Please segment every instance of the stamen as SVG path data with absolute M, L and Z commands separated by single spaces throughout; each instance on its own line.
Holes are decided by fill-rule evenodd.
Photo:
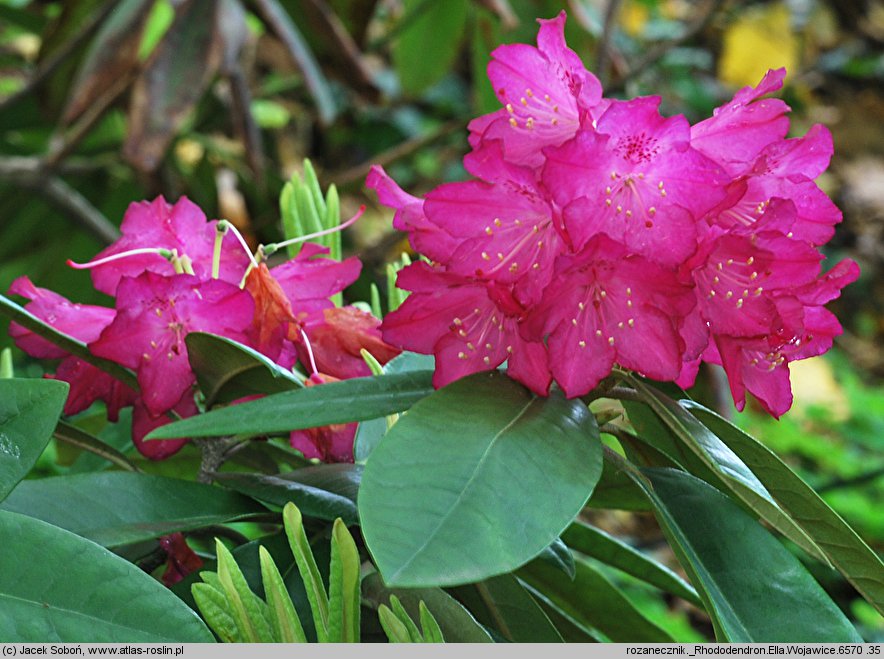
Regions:
M 258 268 L 258 262 L 242 235 L 233 224 L 226 220 L 220 220 L 217 226 L 225 225 L 228 229 L 232 231 L 240 244 L 249 257 L 251 268 Z M 270 254 L 271 252 L 267 252 L 265 247 L 265 253 Z
M 335 227 L 276 243 L 265 245 L 263 247 L 264 254 L 268 256 L 283 247 L 307 241 L 327 235 L 339 232 L 347 228 L 356 222 L 363 214 L 366 208 L 366 205 L 361 205 L 355 215 L 345 222 Z
M 305 345 L 308 354 L 310 365 L 312 371 L 311 375 L 319 375 L 314 356 L 311 344 L 304 330 L 300 329 L 300 333 Z
M 68 266 L 78 270 L 89 269 L 132 256 L 155 254 L 169 261 L 177 256 L 174 250 L 170 250 L 163 248 L 140 248 L 114 254 L 104 258 L 84 263 L 77 263 L 69 259 L 66 262 Z

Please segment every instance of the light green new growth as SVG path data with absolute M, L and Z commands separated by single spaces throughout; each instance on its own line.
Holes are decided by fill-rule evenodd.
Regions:
M 191 590 L 198 608 L 206 622 L 223 642 L 250 642 L 305 643 L 307 638 L 282 576 L 268 551 L 259 546 L 260 569 L 266 601 L 253 593 L 232 554 L 220 541 L 216 540 L 218 572 L 200 572 L 202 582 L 193 584 Z M 304 530 L 302 516 L 296 505 L 290 502 L 283 509 L 284 528 L 306 590 L 317 635 L 318 642 L 360 642 L 361 580 L 359 551 L 352 536 L 340 518 L 335 520 L 332 531 L 329 588 L 328 596 Z M 387 632 L 391 642 L 442 642 L 442 636 L 437 623 L 421 601 L 420 617 L 423 634 L 419 631 L 394 595 L 392 601 L 396 614 L 383 605 L 379 614 L 385 629 L 398 630 L 397 623 L 407 630 L 404 637 Z M 403 616 L 408 620 L 408 629 L 399 621 Z M 394 622 L 383 623 L 385 617 L 393 616 Z M 408 635 L 413 630 L 414 641 Z
M 330 185 L 324 197 L 314 169 L 310 161 L 305 158 L 303 175 L 295 173 L 285 185 L 280 196 L 280 210 L 285 241 L 336 228 L 341 224 L 339 195 L 334 184 Z M 340 232 L 331 232 L 315 239 L 316 242 L 329 248 L 329 257 L 336 260 L 341 260 L 342 253 Z M 301 243 L 294 243 L 286 246 L 288 256 L 293 259 L 301 250 Z M 331 299 L 338 307 L 342 304 L 342 294 L 335 294 Z
M 0 379 L 8 379 L 14 377 L 14 372 L 11 349 L 7 347 L 0 351 Z
M 419 606 L 420 628 L 415 623 L 405 609 L 398 597 L 391 595 L 390 602 L 392 609 L 383 604 L 378 608 L 378 613 L 381 624 L 390 641 L 394 643 L 443 643 L 444 639 L 439 625 L 427 608 L 424 602 L 420 599 Z

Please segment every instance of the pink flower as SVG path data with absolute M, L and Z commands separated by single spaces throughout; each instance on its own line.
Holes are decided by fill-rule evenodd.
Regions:
M 325 309 L 322 313 L 322 320 L 315 320 L 306 326 L 305 331 L 309 340 L 315 367 L 321 373 L 339 379 L 370 376 L 371 372 L 360 352 L 364 348 L 383 365 L 401 352 L 384 342 L 379 327 L 381 322 L 371 314 L 352 307 Z M 293 336 L 301 364 L 311 365 L 306 346 L 300 336 Z
M 413 292 L 398 310 L 386 316 L 382 325 L 383 339 L 393 345 L 424 354 L 435 354 L 436 366 L 433 383 L 437 388 L 470 374 L 492 369 L 507 361 L 509 375 L 540 395 L 547 395 L 551 381 L 543 342 L 524 340 L 519 328 L 526 311 L 513 295 L 510 288 L 495 282 L 485 282 L 434 269 L 424 263 L 416 263 L 400 271 L 396 286 Z
M 100 369 L 77 357 L 68 356 L 59 363 L 53 378 L 70 383 L 70 387 L 63 411 L 67 415 L 76 414 L 87 409 L 98 399 L 106 403 L 108 421 L 117 422 L 120 410 L 135 403 L 137 396 L 136 392 Z
M 160 248 L 176 251 L 179 256 L 189 258 L 194 274 L 201 279 L 209 279 L 211 275 L 217 221 L 208 222 L 201 209 L 183 196 L 173 207 L 160 196 L 151 202 L 134 202 L 128 207 L 121 226 L 122 237 L 96 256 L 95 260 L 139 248 Z M 122 277 L 134 277 L 146 271 L 164 275 L 174 275 L 176 270 L 168 260 L 157 254 L 131 256 L 92 268 L 92 279 L 96 289 L 113 296 Z M 231 232 L 223 238 L 220 265 L 220 279 L 235 284 L 239 283 L 249 263 L 248 257 Z
M 778 231 L 767 228 L 783 223 L 776 215 L 783 215 L 786 225 L 790 224 L 795 212 L 791 203 L 785 202 L 774 206 L 757 225 L 751 228 L 713 231 L 706 237 L 698 253 L 691 261 L 698 302 L 697 308 L 712 333 L 747 337 L 767 334 L 773 331 L 779 322 L 774 297 L 786 294 L 798 287 L 814 282 L 819 274 L 822 255 L 808 243 L 790 238 Z
M 189 440 L 185 438 L 177 439 L 144 441 L 145 437 L 155 429 L 174 421 L 173 417 L 166 413 L 173 410 L 180 418 L 186 418 L 195 415 L 198 411 L 191 391 L 186 391 L 181 400 L 176 403 L 172 408 L 158 415 L 152 414 L 140 400 L 134 405 L 132 419 L 132 439 L 137 450 L 146 458 L 157 461 L 170 457 L 179 451 Z
M 482 279 L 492 280 L 506 285 L 515 284 L 516 296 L 525 303 L 537 301 L 552 275 L 554 261 L 564 248 L 560 214 L 537 181 L 533 170 L 505 163 L 498 144 L 492 143 L 467 156 L 467 160 L 489 183 L 478 181 L 457 182 L 440 186 L 428 194 L 424 206 L 428 219 L 460 241 L 450 257 L 442 261 L 449 271 Z
M 167 278 L 149 271 L 134 278 L 124 277 L 117 288 L 117 316 L 89 347 L 94 354 L 113 360 L 136 371 L 144 405 L 150 414 L 157 416 L 173 408 L 195 382 L 188 360 L 184 338 L 190 331 L 201 331 L 216 333 L 241 342 L 248 342 L 245 332 L 252 322 L 254 303 L 250 295 L 231 284 L 218 280 L 203 281 L 192 275 L 175 275 Z
M 371 169 L 366 181 L 366 187 L 376 190 L 380 203 L 396 210 L 393 220 L 394 229 L 409 232 L 409 241 L 414 249 L 432 259 L 439 261 L 447 261 L 460 242 L 443 229 L 429 220 L 424 211 L 424 201 L 405 193 L 386 173 L 380 166 L 374 165 Z
M 471 145 L 476 148 L 482 140 L 502 140 L 505 158 L 511 162 L 536 168 L 543 163 L 542 147 L 561 144 L 572 137 L 580 126 L 582 115 L 599 104 L 602 90 L 597 78 L 586 70 L 578 55 L 568 48 L 564 39 L 565 11 L 554 19 L 541 21 L 537 39 L 538 48 L 523 44 L 504 45 L 494 49 L 487 73 L 498 98 L 504 107 L 497 112 L 475 119 L 469 124 Z
M 769 205 L 777 199 L 788 200 L 794 204 L 797 214 L 788 230 L 795 237 L 815 245 L 823 244 L 834 235 L 834 226 L 842 220 L 841 212 L 821 189 L 813 181 L 827 166 L 833 151 L 831 135 L 823 126 L 815 126 L 803 137 L 773 143 L 764 149 L 747 172 L 734 184 L 735 200 L 731 200 L 709 215 L 713 224 L 724 227 L 749 226 L 756 224 L 765 213 Z
M 325 463 L 352 463 L 354 459 L 353 446 L 358 425 L 356 422 L 346 424 L 336 424 L 315 428 L 293 431 L 290 435 L 290 442 L 292 447 L 302 452 L 307 459 L 318 459 Z M 314 372 L 305 382 L 306 387 L 315 386 L 338 381 L 338 378 Z
M 92 305 L 77 304 L 48 289 L 36 287 L 27 276 L 22 276 L 13 281 L 9 289 L 9 293 L 23 296 L 31 301 L 24 308 L 57 330 L 74 338 L 87 343 L 97 338 L 105 327 L 112 321 L 116 314 L 113 309 Z M 10 323 L 9 333 L 20 349 L 32 356 L 43 359 L 57 359 L 67 356 L 67 352 L 16 323 Z
M 532 312 L 526 327 L 526 336 L 538 339 L 547 337 L 552 375 L 568 397 L 582 396 L 594 388 L 611 370 L 615 363 L 657 380 L 673 380 L 679 375 L 686 344 L 680 332 L 682 322 L 694 305 L 692 290 L 680 281 L 676 273 L 630 252 L 626 247 L 603 235 L 591 239 L 577 255 L 561 257 L 556 266 L 556 274 L 548 289 L 557 293 L 547 296 Z
M 764 148 L 783 139 L 788 132 L 789 120 L 785 115 L 791 109 L 781 100 L 762 97 L 781 88 L 786 72 L 784 68 L 770 70 L 756 87 L 746 87 L 737 92 L 730 102 L 714 110 L 713 116 L 698 123 L 691 128 L 691 143 L 694 148 L 722 165 L 732 176 L 742 175 Z
M 570 141 L 559 147 L 545 150 L 547 158 L 542 180 L 564 211 L 565 228 L 578 249 L 594 236 L 602 232 L 637 253 L 663 265 L 676 265 L 692 254 L 696 247 L 696 221 L 725 198 L 723 186 L 728 180 L 720 166 L 690 147 L 690 127 L 683 117 L 662 118 L 658 112 L 659 98 L 648 97 L 626 102 L 614 101 L 598 121 L 596 130 L 591 127 L 584 128 Z

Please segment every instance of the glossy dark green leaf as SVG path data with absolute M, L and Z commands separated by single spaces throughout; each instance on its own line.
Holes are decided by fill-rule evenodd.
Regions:
M 255 502 L 239 494 L 195 482 L 128 472 L 97 472 L 24 481 L 9 495 L 0 508 L 40 519 L 109 547 L 155 538 L 161 535 L 244 519 L 267 510 Z
M 557 538 L 536 557 L 539 560 L 545 561 L 561 570 L 570 578 L 574 578 L 576 571 L 575 563 L 573 555 L 567 545 L 563 542 L 561 538 Z
M 380 442 L 388 430 L 386 418 L 380 418 L 363 421 L 359 424 L 354 440 L 354 458 L 357 463 L 364 463 L 374 449 Z
M 465 588 L 474 590 L 477 598 L 476 607 L 472 609 L 485 625 L 497 630 L 507 641 L 521 643 L 562 643 L 563 639 L 542 609 L 512 573 L 495 577 Z
M 86 539 L 36 519 L 0 510 L 0 535 L 7 545 L 0 554 L 0 636 L 6 642 L 30 642 L 203 643 L 213 642 L 213 636 L 194 612 L 160 583 L 134 565 Z
M 0 502 L 8 495 L 32 468 L 48 443 L 67 396 L 69 387 L 67 383 L 53 380 L 9 378 L 0 380 Z
M 713 472 L 718 480 L 705 478 L 714 485 L 730 491 L 748 508 L 806 551 L 828 564 L 828 560 L 822 551 L 799 524 L 782 509 L 752 471 L 724 442 L 668 396 L 636 378 L 631 376 L 633 386 L 646 397 L 650 407 L 672 433 L 673 437 L 697 459 L 701 461 L 703 467 Z M 703 478 L 705 473 L 697 473 L 697 469 L 688 469 Z M 688 468 L 687 460 L 681 463 Z
M 730 499 L 706 483 L 682 471 L 671 469 L 648 469 L 643 472 L 650 480 L 651 487 L 646 486 L 662 526 L 670 542 L 700 593 L 713 620 L 718 640 L 734 642 L 860 642 L 861 638 L 842 612 L 796 558 L 772 535 Z
M 241 434 L 246 435 L 259 435 L 376 418 L 408 409 L 417 401 L 433 392 L 431 371 L 416 372 L 357 378 L 271 395 L 261 399 L 199 415 L 160 427 L 148 435 L 148 439 L 165 439 L 179 437 L 209 437 Z
M 538 561 L 534 561 L 517 572 L 517 576 L 522 579 L 557 608 L 595 635 L 600 634 L 613 642 L 649 643 L 670 642 L 674 641 L 666 632 L 644 616 L 610 580 L 584 560 L 576 560 L 577 571 L 576 578 L 572 580 L 550 566 Z
M 219 403 L 227 403 L 243 397 L 259 394 L 270 394 L 302 388 L 301 384 L 293 374 L 257 351 L 228 338 L 207 333 L 192 332 L 185 339 L 190 365 L 196 375 L 199 386 L 205 397 L 207 408 Z
M 602 475 L 588 503 L 588 507 L 606 509 L 615 509 L 635 511 L 645 511 L 651 508 L 644 493 L 636 486 L 634 482 L 612 465 L 606 457 L 603 463 L 603 470 Z
M 376 608 L 383 604 L 388 605 L 392 594 L 397 596 L 413 621 L 419 619 L 419 602 L 423 600 L 438 624 L 447 643 L 492 643 L 490 635 L 460 603 L 440 588 L 390 588 L 386 586 L 378 573 L 372 573 L 364 578 L 362 584 L 363 601 Z
M 617 538 L 597 528 L 578 521 L 571 525 L 563 535 L 563 539 L 569 547 L 659 588 L 683 598 L 697 605 L 703 606 L 694 588 L 670 569 Z
M 749 466 L 778 502 L 802 527 L 825 553 L 832 563 L 880 613 L 884 613 L 884 565 L 881 560 L 845 521 L 833 510 L 796 474 L 768 448 L 715 413 L 692 401 L 683 400 L 679 403 L 694 415 L 723 441 Z
M 510 571 L 536 556 L 555 540 L 583 507 L 601 473 L 601 446 L 594 418 L 580 400 L 567 400 L 557 391 L 547 398 L 537 397 L 499 371 L 472 375 L 453 383 L 420 402 L 399 419 L 367 461 L 359 495 L 359 511 L 364 538 L 386 583 L 397 586 L 453 585 L 477 581 Z
M 290 501 L 296 504 L 305 516 L 332 521 L 339 516 L 349 525 L 358 524 L 356 500 L 363 467 L 352 464 L 330 464 L 303 468 L 288 473 L 273 475 L 246 473 L 219 473 L 215 475 L 216 480 L 234 490 L 274 505 L 283 506 Z
M 121 452 L 98 438 L 69 423 L 59 421 L 53 433 L 54 437 L 60 441 L 99 457 L 127 471 L 138 471 L 137 467 Z
M 410 95 L 416 95 L 440 80 L 450 69 L 459 52 L 465 33 L 468 5 L 467 0 L 447 0 L 443 2 L 426 2 L 422 0 L 403 0 L 404 10 L 398 38 L 392 47 L 393 62 L 403 90 Z M 429 58 L 426 53 L 433 53 Z
M 135 373 L 115 362 L 92 355 L 85 343 L 78 340 L 57 330 L 0 293 L 0 313 L 29 330 L 69 353 L 93 365 L 114 377 L 137 391 L 138 385 Z

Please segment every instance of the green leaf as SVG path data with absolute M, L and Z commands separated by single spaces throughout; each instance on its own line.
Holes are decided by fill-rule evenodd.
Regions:
M 648 404 L 670 430 L 675 438 L 701 461 L 703 466 L 713 472 L 719 481 L 712 480 L 712 485 L 721 486 L 735 495 L 738 500 L 788 538 L 812 555 L 828 564 L 828 559 L 812 539 L 777 503 L 756 476 L 730 448 L 672 399 L 631 375 L 630 381 L 636 389 L 644 395 Z M 703 473 L 695 474 L 702 477 Z
M 574 579 L 576 572 L 575 563 L 573 554 L 561 538 L 557 538 L 537 556 L 537 559 L 544 561 L 556 567 L 564 572 L 568 577 Z
M 617 509 L 633 511 L 646 511 L 651 509 L 647 499 L 641 489 L 637 487 L 633 481 L 610 463 L 606 456 L 603 465 L 602 475 L 588 503 L 588 507 L 604 509 Z
M 362 466 L 351 464 L 328 464 L 302 468 L 286 474 L 271 475 L 248 473 L 232 473 L 228 472 L 215 474 L 215 479 L 230 488 L 263 501 L 281 506 L 291 501 L 307 516 L 331 521 L 340 516 L 349 526 L 358 523 L 356 500 L 362 473 Z
M 378 614 L 381 625 L 391 643 L 412 643 L 413 640 L 408 628 L 405 624 L 390 608 L 383 604 L 378 607 Z
M 269 394 L 301 388 L 301 384 L 295 376 L 256 350 L 225 337 L 201 332 L 192 332 L 185 338 L 189 362 L 197 378 L 198 384 L 206 399 L 207 408 L 219 403 L 228 403 L 239 398 L 259 394 Z
M 359 496 L 359 511 L 364 538 L 387 583 L 398 586 L 451 585 L 472 582 L 509 571 L 535 557 L 553 542 L 583 507 L 601 473 L 602 451 L 594 418 L 580 400 L 566 400 L 559 391 L 547 398 L 537 397 L 499 371 L 472 375 L 453 383 L 420 402 L 398 421 L 367 461 Z
M 424 601 L 433 614 L 446 641 L 450 643 L 488 643 L 493 641 L 488 633 L 460 603 L 440 588 L 421 588 L 417 589 L 389 588 L 385 585 L 379 574 L 375 572 L 365 577 L 362 583 L 362 594 L 365 602 L 376 608 L 390 601 L 391 594 L 397 596 L 413 620 L 420 616 L 419 605 L 420 601 Z
M 69 387 L 67 383 L 55 380 L 10 378 L 0 380 L 0 502 L 4 499 L 32 468 L 48 443 L 65 402 Z
M 109 547 L 155 538 L 161 535 L 244 519 L 257 513 L 266 512 L 260 505 L 241 495 L 208 485 L 177 479 L 127 472 L 95 472 L 23 481 L 0 506 L 3 509 L 37 518 Z
M 218 579 L 229 604 L 232 617 L 238 629 L 240 638 L 245 642 L 254 643 L 269 642 L 273 641 L 272 633 L 265 615 L 266 604 L 257 597 L 251 590 L 236 562 L 230 552 L 220 541 L 216 539 L 217 571 Z
M 665 566 L 635 549 L 631 546 L 599 529 L 578 521 L 571 525 L 562 536 L 565 543 L 573 549 L 618 569 L 639 579 L 682 598 L 698 606 L 703 606 L 694 588 L 671 570 Z
M 845 616 L 795 557 L 761 525 L 726 496 L 700 479 L 675 469 L 647 469 L 643 471 L 652 486 L 644 485 L 655 507 L 661 526 L 704 601 L 713 621 L 718 641 L 741 642 L 862 642 Z
M 204 619 L 211 629 L 217 634 L 221 641 L 226 643 L 243 642 L 230 611 L 230 605 L 223 592 L 206 583 L 194 583 L 191 587 L 192 596 Z
M 0 555 L 0 638 L 7 642 L 88 642 L 205 643 L 214 641 L 212 635 L 195 613 L 162 585 L 136 566 L 89 541 L 41 521 L 6 511 L 0 511 L 0 537 L 5 538 L 5 546 Z
M 363 464 L 385 435 L 388 429 L 388 423 L 386 418 L 379 418 L 359 422 L 354 440 L 354 458 L 357 463 Z
M 60 441 L 104 459 L 111 463 L 128 471 L 138 471 L 137 466 L 130 461 L 124 454 L 100 439 L 71 424 L 59 420 L 53 433 L 54 437 Z
M 480 598 L 485 615 L 481 618 L 485 624 L 494 628 L 508 641 L 519 643 L 560 643 L 564 640 L 549 619 L 537 603 L 513 575 L 508 574 L 495 577 L 476 584 L 475 588 Z
M 354 541 L 342 520 L 338 519 L 334 522 L 332 533 L 329 585 L 329 641 L 337 643 L 358 643 L 360 639 L 360 557 Z
M 571 580 L 550 566 L 539 561 L 534 561 L 517 572 L 517 576 L 531 586 L 535 594 L 541 596 L 566 615 L 585 627 L 594 635 L 600 633 L 613 642 L 648 643 L 673 642 L 672 638 L 662 629 L 646 618 L 609 579 L 584 560 L 576 560 L 577 573 L 575 579 Z
M 313 617 L 318 642 L 323 643 L 329 642 L 329 606 L 328 597 L 317 565 L 304 530 L 302 516 L 296 505 L 289 503 L 284 507 L 283 514 L 285 530 L 300 573 L 305 586 Z
M 419 614 L 421 626 L 425 642 L 430 643 L 444 643 L 444 636 L 438 623 L 422 599 L 419 603 Z
M 715 413 L 692 401 L 683 400 L 679 402 L 714 433 L 750 467 L 759 479 L 768 489 L 783 509 L 795 519 L 829 558 L 832 563 L 879 612 L 884 614 L 884 563 L 843 519 L 825 503 L 822 498 L 768 448 Z
M 285 584 L 275 563 L 265 547 L 259 546 L 260 563 L 265 596 L 269 609 L 275 642 L 290 643 L 306 643 L 307 639 L 290 596 L 287 591 Z
M 89 350 L 86 344 L 57 330 L 32 314 L 8 298 L 0 294 L 0 313 L 58 347 L 107 373 L 136 391 L 139 389 L 135 373 L 113 361 L 94 356 Z
M 448 0 L 444 2 L 428 2 L 424 0 L 403 0 L 404 12 L 400 29 L 400 36 L 394 44 L 392 52 L 393 63 L 405 94 L 416 95 L 441 79 L 450 69 L 458 53 L 465 33 L 468 5 L 467 0 Z M 431 58 L 426 55 L 432 53 Z
M 415 622 L 411 618 L 397 596 L 391 594 L 390 599 L 390 604 L 395 615 L 402 623 L 406 629 L 411 642 L 416 643 L 423 641 L 423 635 Z
M 181 437 L 214 437 L 240 434 L 253 436 L 377 418 L 407 409 L 416 402 L 433 392 L 431 381 L 433 372 L 420 371 L 408 373 L 350 379 L 271 395 L 261 399 L 209 412 L 163 426 L 150 433 L 147 439 L 165 439 Z

